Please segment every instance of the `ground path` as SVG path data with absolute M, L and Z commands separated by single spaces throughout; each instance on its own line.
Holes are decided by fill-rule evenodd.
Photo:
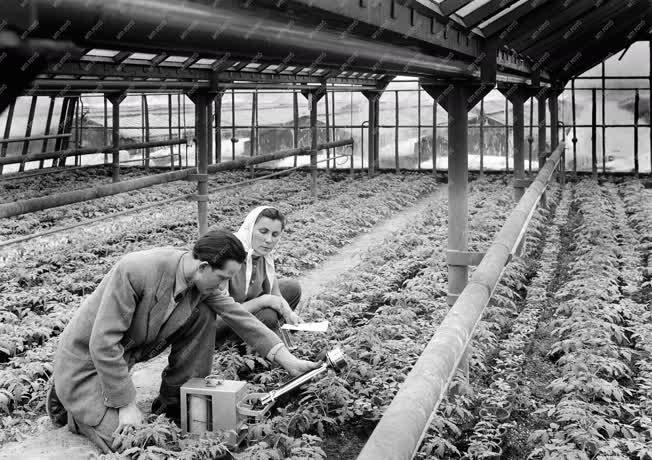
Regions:
M 326 259 L 320 267 L 311 271 L 300 279 L 304 300 L 311 298 L 336 279 L 339 274 L 358 265 L 362 257 L 369 249 L 382 244 L 384 240 L 394 232 L 408 225 L 424 212 L 427 206 L 435 200 L 440 200 L 445 194 L 445 187 L 438 190 L 422 198 L 415 204 L 398 212 L 393 216 L 380 222 L 367 232 L 359 236 L 340 249 L 338 253 Z M 46 416 L 37 421 L 42 427 L 42 433 L 19 442 L 10 443 L 0 448 L 0 460 L 39 460 L 43 459 L 56 460 L 70 460 L 96 458 L 98 452 L 91 443 L 81 436 L 70 433 L 67 428 L 53 429 Z M 131 376 L 137 389 L 139 406 L 148 413 L 150 404 L 158 392 L 161 372 L 167 361 L 167 352 L 152 361 L 135 366 Z

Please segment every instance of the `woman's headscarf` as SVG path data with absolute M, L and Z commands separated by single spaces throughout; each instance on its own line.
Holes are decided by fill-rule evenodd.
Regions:
M 252 262 L 252 258 L 254 251 L 252 247 L 252 242 L 254 227 L 257 220 L 261 212 L 266 209 L 276 209 L 269 206 L 260 206 L 252 210 L 246 217 L 240 228 L 235 234 L 242 243 L 247 254 L 245 262 L 246 265 L 245 290 L 248 290 L 252 275 L 253 266 Z M 264 256 L 266 276 L 269 284 L 270 294 L 275 278 L 274 256 L 275 248 L 270 253 Z

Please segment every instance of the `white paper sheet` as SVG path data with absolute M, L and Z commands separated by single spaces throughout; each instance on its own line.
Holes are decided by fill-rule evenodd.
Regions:
M 296 331 L 319 332 L 326 332 L 330 322 L 326 320 L 321 322 L 311 322 L 296 324 L 298 325 L 285 324 L 280 328 L 282 329 Z

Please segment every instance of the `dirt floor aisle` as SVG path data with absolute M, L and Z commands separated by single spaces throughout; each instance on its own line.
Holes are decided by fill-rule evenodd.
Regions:
M 409 224 L 424 211 L 428 204 L 445 196 L 446 188 L 441 189 L 421 199 L 413 206 L 399 212 L 389 219 L 379 223 L 368 232 L 357 237 L 336 254 L 330 257 L 318 268 L 309 272 L 299 279 L 303 293 L 302 305 L 318 293 L 341 273 L 358 265 L 363 254 L 377 246 L 382 245 L 385 238 Z M 47 417 L 42 417 L 38 422 L 41 426 L 41 433 L 20 442 L 10 443 L 0 448 L 0 460 L 39 460 L 43 459 L 58 460 L 92 459 L 97 457 L 98 452 L 91 443 L 81 436 L 70 433 L 67 428 L 53 429 Z M 144 412 L 149 412 L 151 402 L 157 394 L 160 383 L 160 375 L 167 361 L 167 351 L 150 362 L 135 366 L 132 372 L 132 377 L 138 392 L 138 404 Z

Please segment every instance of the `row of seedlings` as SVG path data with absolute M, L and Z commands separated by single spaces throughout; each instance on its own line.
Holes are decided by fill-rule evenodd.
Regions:
M 575 205 L 582 222 L 575 228 L 574 259 L 570 267 L 568 280 L 561 286 L 556 295 L 557 306 L 552 334 L 555 340 L 548 355 L 556 364 L 560 376 L 549 385 L 551 396 L 556 399 L 536 412 L 552 420 L 546 429 L 536 431 L 530 439 L 538 446 L 530 453 L 530 458 L 643 458 L 647 455 L 652 455 L 650 434 L 640 430 L 636 425 L 637 408 L 632 405 L 633 384 L 635 375 L 632 325 L 641 321 L 640 310 L 632 301 L 622 294 L 631 288 L 628 264 L 634 263 L 629 253 L 621 260 L 623 250 L 631 240 L 623 221 L 622 204 L 615 200 L 613 191 L 589 181 L 582 181 L 576 188 Z

